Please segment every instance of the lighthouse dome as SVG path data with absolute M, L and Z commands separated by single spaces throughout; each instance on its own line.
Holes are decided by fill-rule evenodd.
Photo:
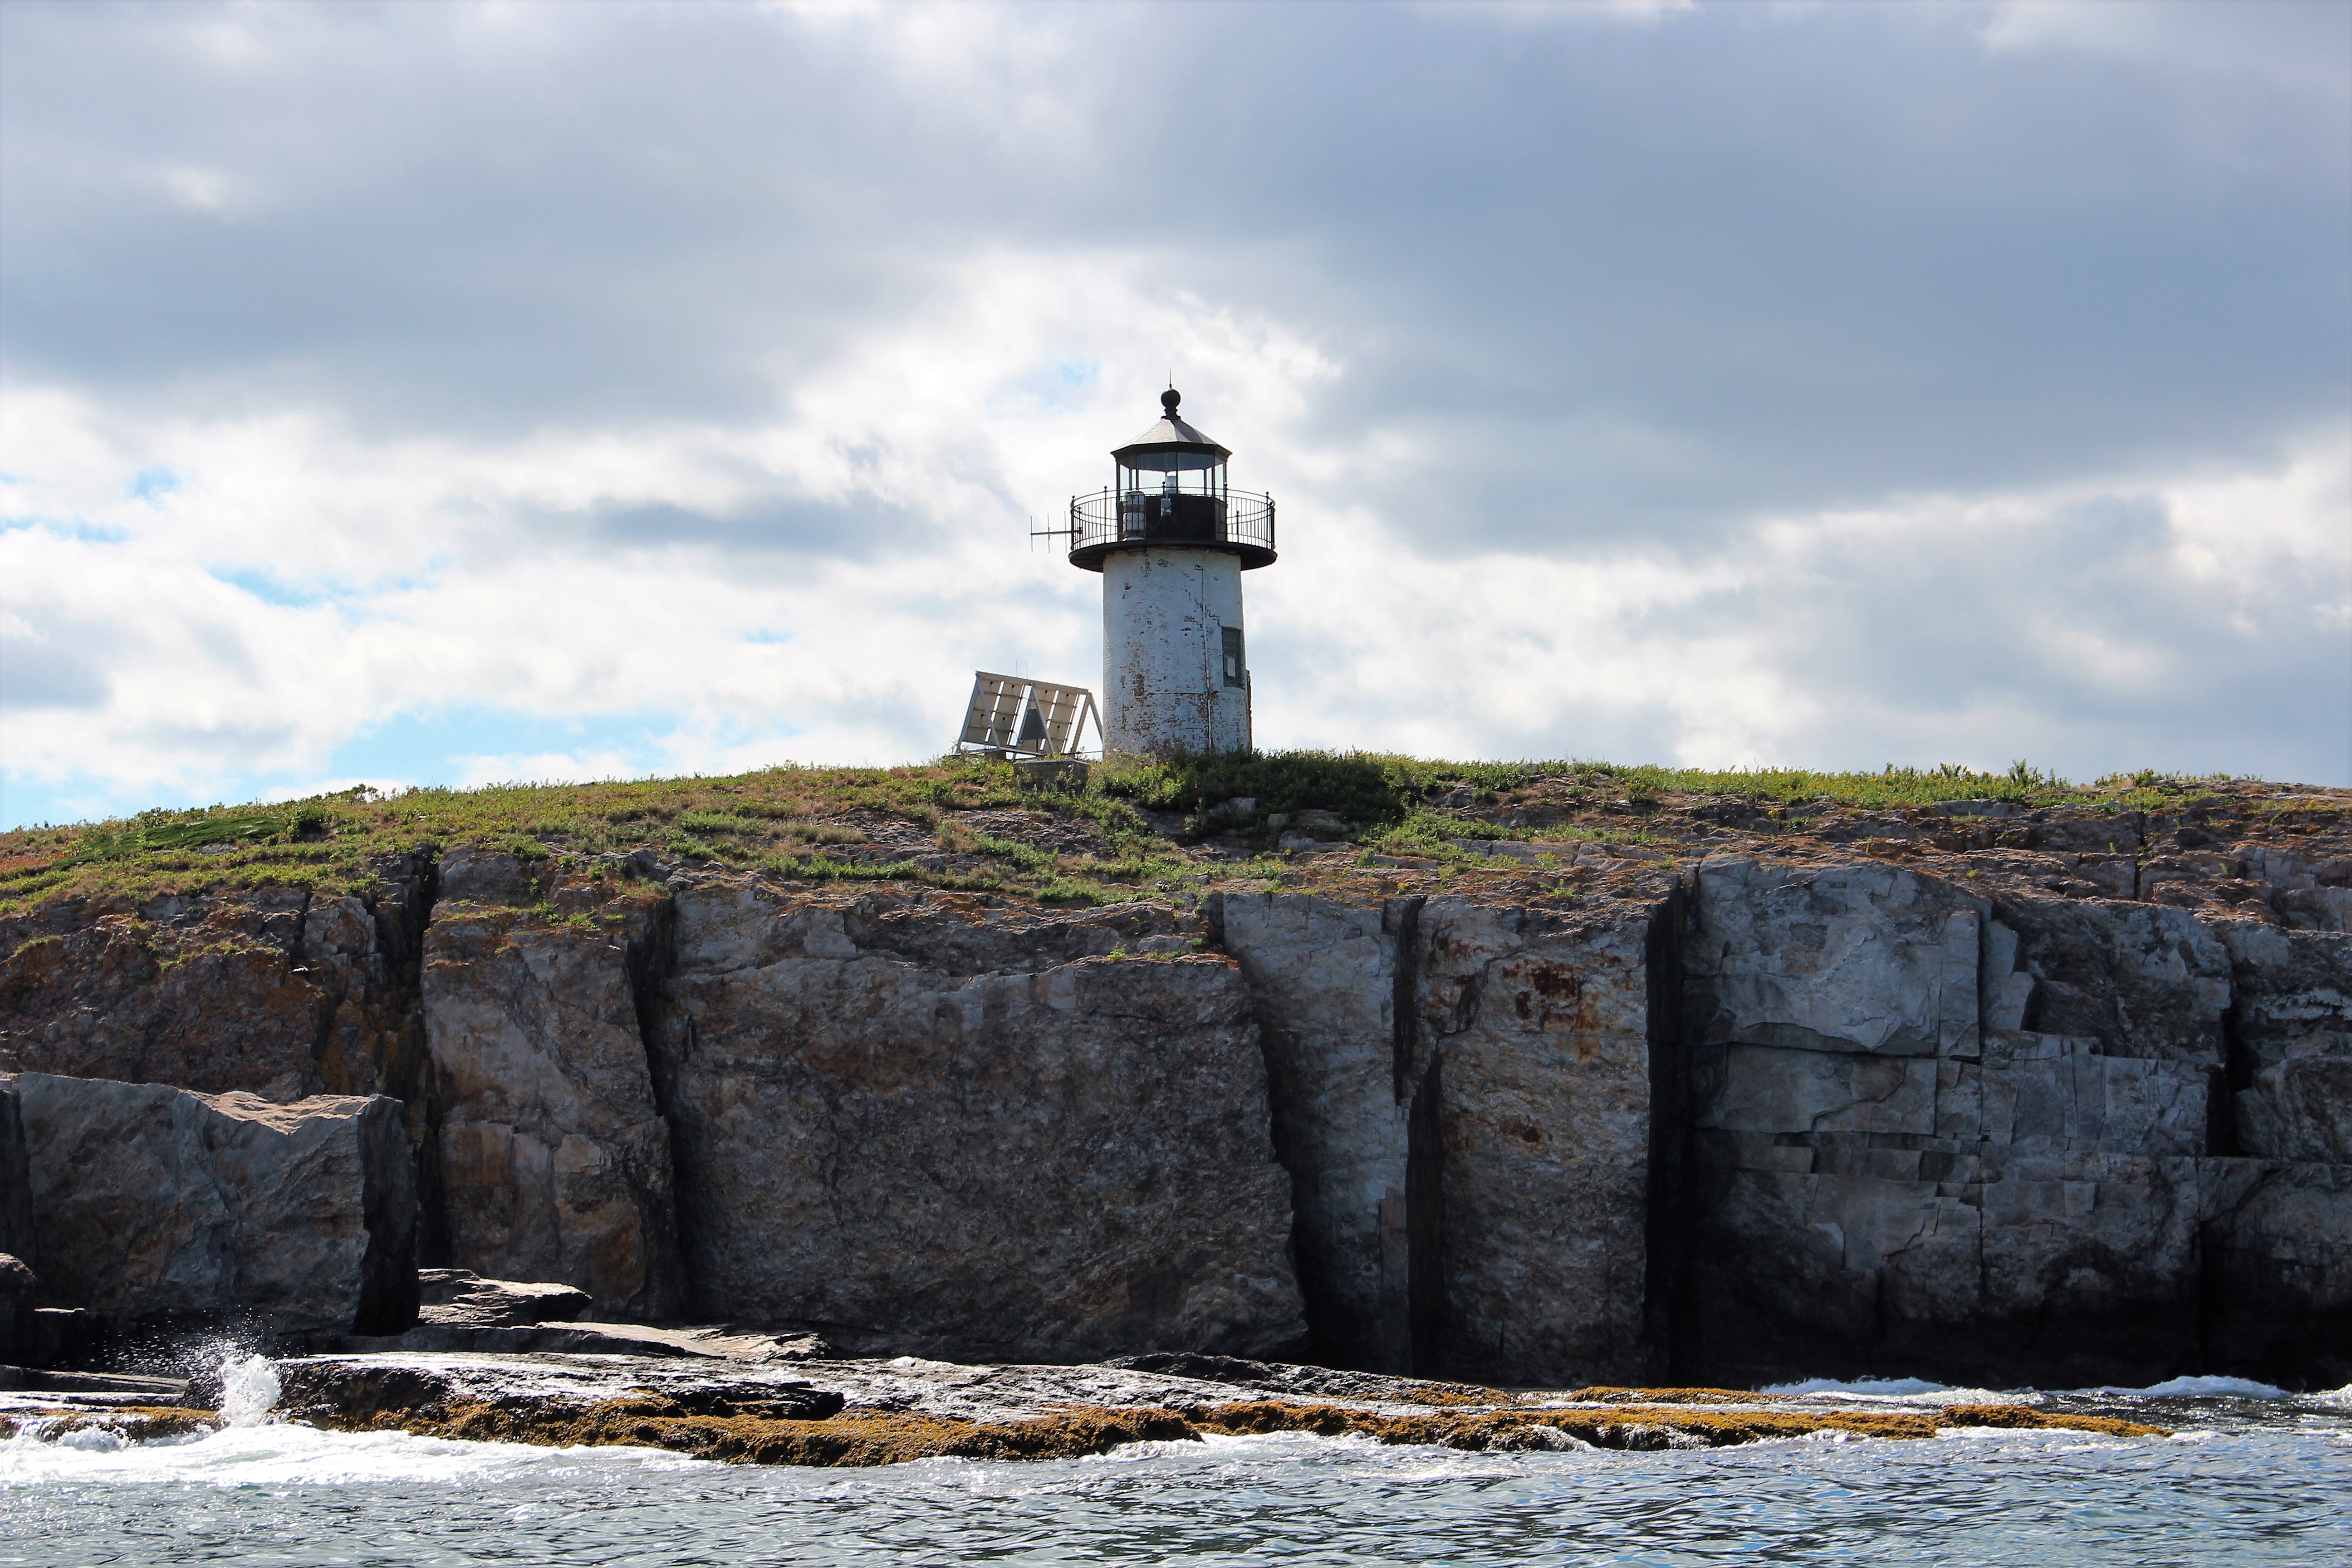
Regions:
M 1179 412 L 1181 394 L 1172 387 L 1161 395 L 1162 416 L 1135 437 L 1111 454 L 1123 465 L 1150 471 L 1171 469 L 1202 469 L 1223 464 L 1232 456 L 1230 450 L 1182 419 Z M 1163 467 L 1162 458 L 1181 459 Z
M 1228 471 L 1231 451 L 1181 417 L 1181 394 L 1172 387 L 1161 394 L 1161 416 L 1129 442 L 1113 450 L 1115 485 L 1099 492 L 1071 498 L 1071 563 L 1099 572 L 1109 556 L 1123 550 L 1175 547 L 1211 550 L 1235 557 L 1241 569 L 1253 570 L 1275 561 L 1273 499 L 1230 488 Z

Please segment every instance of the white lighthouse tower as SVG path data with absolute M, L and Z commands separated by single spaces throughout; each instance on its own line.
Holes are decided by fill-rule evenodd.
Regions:
M 1115 487 L 1071 500 L 1070 562 L 1104 576 L 1104 697 L 1100 719 L 1106 752 L 1240 752 L 1252 748 L 1251 685 L 1244 630 L 1241 573 L 1276 561 L 1274 503 L 1269 496 L 1232 490 L 1227 483 L 1229 451 L 1179 416 L 1180 394 L 1172 389 L 1161 394 L 1162 417 L 1114 453 Z

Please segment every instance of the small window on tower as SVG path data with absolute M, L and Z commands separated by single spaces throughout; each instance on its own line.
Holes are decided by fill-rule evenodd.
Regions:
M 1247 685 L 1244 652 L 1243 632 L 1239 627 L 1222 627 L 1224 686 L 1238 688 Z

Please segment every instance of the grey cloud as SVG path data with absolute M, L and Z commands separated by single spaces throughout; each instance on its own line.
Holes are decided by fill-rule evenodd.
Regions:
M 50 636 L 36 637 L 10 637 L 0 640 L 0 709 L 66 709 L 94 710 L 103 706 L 110 693 L 110 680 L 105 669 L 73 639 Z
M 2352 668 L 2341 633 L 2294 604 L 2290 584 L 2248 605 L 2181 570 L 2168 519 L 2154 501 L 2120 495 L 2063 508 L 2033 528 L 1956 531 L 1947 539 L 1854 540 L 1828 547 L 1743 603 L 1704 601 L 1689 608 L 1694 618 L 1742 630 L 1755 657 L 1798 687 L 1830 699 L 1822 723 L 1791 742 L 1805 760 L 1865 767 L 1885 761 L 1890 725 L 1923 747 L 1934 735 L 1991 728 L 2005 733 L 2008 754 L 1929 757 L 1901 752 L 1891 760 L 2004 763 L 2021 752 L 2084 777 L 2121 766 L 2158 765 L 2324 782 L 2346 776 L 2352 735 Z
M 2342 416 L 2352 339 L 2351 170 L 2335 96 L 2212 86 L 2074 52 L 1988 52 L 1976 9 L 1719 7 L 1644 26 L 1496 27 L 1412 12 L 1282 7 L 1013 10 L 1004 26 L 1061 34 L 1066 68 L 988 84 L 910 79 L 874 28 L 808 26 L 744 8 L 567 10 L 562 23 L 499 31 L 457 7 L 262 12 L 268 64 L 208 64 L 188 43 L 191 11 L 16 5 L 7 8 L 8 359 L 18 372 L 102 385 L 120 397 L 302 398 L 391 429 L 496 431 L 562 419 L 761 418 L 785 384 L 926 300 L 973 246 L 1123 246 L 1148 253 L 1163 283 L 1286 320 L 1340 355 L 1349 371 L 1310 408 L 1306 437 L 1343 445 L 1370 424 L 1431 432 L 1443 454 L 1365 498 L 1420 537 L 1537 546 L 1704 533 L 1763 510 L 1856 504 L 1895 490 L 2014 486 L 2184 455 L 2265 459 L 2284 434 Z M 125 170 L 170 161 L 224 168 L 252 191 L 216 214 L 174 209 Z M 1083 128 L 1024 126 L 1023 97 L 1040 94 Z
M 816 24 L 748 6 L 55 6 L 0 5 L 1 355 L 12 378 L 68 384 L 124 409 L 330 410 L 363 436 L 490 439 L 562 426 L 772 424 L 809 378 L 951 295 L 963 258 L 995 249 L 1133 256 L 1150 287 L 1283 324 L 1341 362 L 1280 443 L 1210 417 L 1258 486 L 1376 514 L 1424 553 L 1644 552 L 1698 563 L 1747 551 L 1755 518 L 2221 466 L 2259 468 L 2352 414 L 2352 6 L 2210 7 L 2124 39 L 1988 49 L 1982 6 L 1711 6 L 1643 25 L 1507 26 L 1448 12 L 1312 5 L 1011 8 L 996 23 L 1036 46 L 941 75 L 908 64 L 910 9 Z M 2127 499 L 2081 507 L 1993 548 L 1832 541 L 1788 603 L 1725 595 L 1637 628 L 1665 640 L 1734 629 L 1793 681 L 1852 700 L 1800 761 L 1876 764 L 1881 745 L 1993 710 L 2093 755 L 2345 777 L 2342 717 L 2352 706 L 2340 636 L 2260 605 L 2252 638 L 2163 563 L 2164 520 Z M 920 549 L 936 520 L 918 506 L 809 502 L 776 482 L 721 515 L 656 500 L 499 520 L 469 560 L 548 548 L 698 551 L 751 578 Z M 1673 751 L 1671 717 L 1610 710 L 1497 745 L 1632 757 Z M 1402 435 L 1416 458 L 1323 482 L 1285 458 L 1359 448 L 1373 430 Z M 2053 654 L 2073 632 L 2105 640 L 2162 673 L 2136 686 Z M 172 195 L 171 168 L 218 174 L 211 209 Z M 255 31 L 256 53 L 210 53 L 198 34 L 223 24 Z M 1252 644 L 1279 678 L 1285 633 L 1267 626 Z M 1223 392 L 1179 374 L 1205 416 Z
M 731 563 L 730 572 L 757 570 L 757 558 L 783 556 L 867 561 L 938 544 L 938 525 L 933 519 L 913 509 L 855 498 L 840 504 L 777 500 L 720 515 L 667 504 L 598 508 L 585 516 L 542 515 L 534 531 L 540 541 L 589 542 L 613 547 L 701 550 L 719 552 Z

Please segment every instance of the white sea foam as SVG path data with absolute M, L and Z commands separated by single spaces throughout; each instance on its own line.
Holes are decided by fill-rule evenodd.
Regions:
M 80 1427 L 64 1434 L 55 1440 L 56 1447 L 85 1453 L 109 1453 L 120 1450 L 126 1446 L 126 1440 L 120 1433 L 110 1428 L 93 1426 Z
M 1882 1401 L 1923 1405 L 1966 1403 L 2036 1403 L 2045 1396 L 2042 1391 L 2028 1389 L 1997 1390 L 1958 1387 L 1917 1378 L 1865 1378 L 1851 1380 L 1819 1378 L 1767 1386 L 1759 1392 L 1778 1397 L 1816 1397 L 1825 1399 Z M 2269 1399 L 2305 1399 L 2352 1408 L 2352 1385 L 2331 1392 L 2297 1395 L 2274 1385 L 2245 1378 L 2221 1375 L 2185 1375 L 2142 1387 L 2109 1384 L 2063 1391 L 2076 1395 L 2148 1397 L 2231 1397 Z
M 662 1451 L 617 1447 L 564 1448 L 426 1438 L 402 1433 L 331 1433 L 296 1424 L 275 1423 L 226 1427 L 194 1439 L 126 1444 L 118 1435 L 89 1427 L 49 1442 L 28 1431 L 0 1444 L 0 1490 L 67 1483 L 106 1485 L 168 1484 L 229 1487 L 444 1483 L 501 1479 L 528 1473 L 551 1477 L 600 1472 L 698 1468 L 709 1463 Z
M 2221 1375 L 2192 1375 L 2178 1377 L 2141 1388 L 2109 1385 L 2074 1391 L 2082 1394 L 2105 1395 L 2128 1395 L 2147 1397 L 2222 1396 L 2270 1399 L 2282 1399 L 2296 1397 L 2282 1388 L 2252 1380 Z
M 219 1413 L 230 1427 L 256 1426 L 264 1424 L 281 1394 L 281 1383 L 272 1363 L 261 1355 L 249 1355 L 243 1358 L 225 1360 L 222 1369 L 223 1391 Z
M 1853 1380 L 1815 1379 L 1769 1386 L 1758 1392 L 1778 1397 L 1810 1397 L 1826 1400 L 1878 1402 L 1926 1405 L 1974 1403 L 2032 1403 L 2041 1397 L 2032 1391 L 2002 1391 L 1961 1387 L 1915 1378 L 1867 1378 Z
M 1853 1381 L 1812 1379 L 1796 1383 L 1769 1385 L 1759 1392 L 1780 1396 L 1792 1396 L 1819 1394 L 1844 1394 L 1880 1396 L 1899 1396 L 1941 1392 L 1949 1385 L 1917 1379 L 1865 1378 Z

